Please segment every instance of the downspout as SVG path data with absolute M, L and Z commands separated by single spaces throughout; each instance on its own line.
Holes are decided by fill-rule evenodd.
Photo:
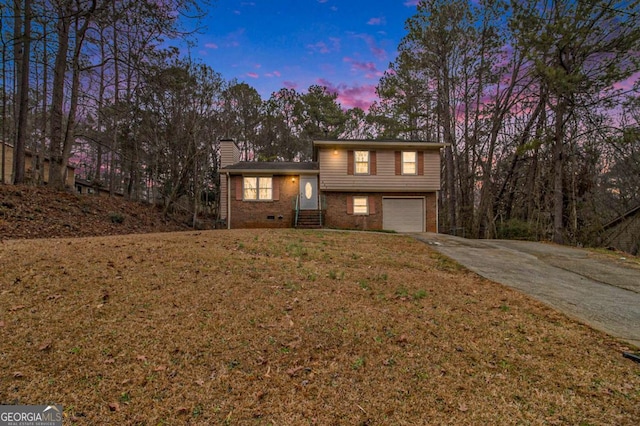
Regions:
M 439 233 L 439 190 L 436 190 L 435 205 L 436 203 L 436 233 Z
M 231 229 L 231 206 L 230 185 L 231 180 L 230 179 L 230 173 L 226 171 L 227 185 L 227 229 Z

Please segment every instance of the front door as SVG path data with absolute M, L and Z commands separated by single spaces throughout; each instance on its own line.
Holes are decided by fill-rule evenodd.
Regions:
M 300 176 L 300 210 L 318 210 L 318 185 L 317 176 Z

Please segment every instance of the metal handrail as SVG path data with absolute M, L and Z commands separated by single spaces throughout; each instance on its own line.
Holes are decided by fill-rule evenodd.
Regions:
M 299 202 L 299 195 L 297 195 L 295 199 L 295 212 L 294 227 L 297 227 L 298 222 Z

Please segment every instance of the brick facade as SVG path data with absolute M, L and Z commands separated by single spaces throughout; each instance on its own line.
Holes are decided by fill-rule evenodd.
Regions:
M 293 226 L 293 208 L 299 189 L 299 176 L 273 176 L 273 186 L 279 185 L 279 199 L 272 201 L 244 201 L 236 199 L 237 181 L 242 180 L 242 176 L 238 175 L 231 176 L 230 194 L 231 202 L 231 228 L 289 228 Z
M 332 228 L 368 230 L 379 230 L 383 229 L 383 206 L 382 201 L 383 197 L 410 197 L 414 196 L 425 197 L 426 207 L 426 232 L 437 232 L 437 197 L 435 192 L 423 193 L 385 193 L 323 192 L 326 202 L 326 209 L 324 222 L 325 226 Z M 365 215 L 348 214 L 347 210 L 347 199 L 354 196 L 369 196 L 371 214 Z

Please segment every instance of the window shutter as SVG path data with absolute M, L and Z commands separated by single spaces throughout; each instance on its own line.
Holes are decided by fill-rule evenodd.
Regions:
M 241 176 L 235 178 L 235 198 L 238 202 L 243 200 L 243 179 Z
M 275 175 L 272 179 L 272 199 L 273 201 L 277 201 L 279 200 L 280 192 L 280 183 L 286 179 L 286 177 L 275 177 Z
M 370 215 L 375 214 L 376 214 L 375 203 L 375 197 L 373 196 L 369 196 L 368 201 L 368 207 L 369 213 Z
M 347 196 L 347 214 L 352 215 L 353 213 L 353 204 L 354 204 L 352 196 Z
M 418 175 L 423 176 L 425 171 L 424 170 L 424 151 L 419 151 L 417 155 L 417 171 Z
M 395 175 L 401 175 L 402 173 L 402 167 L 401 152 L 399 151 L 395 151 Z
M 347 175 L 354 175 L 354 151 L 352 150 L 348 150 L 347 153 Z
M 369 155 L 370 155 L 370 175 L 376 175 L 377 173 L 377 160 L 376 151 L 371 151 Z

